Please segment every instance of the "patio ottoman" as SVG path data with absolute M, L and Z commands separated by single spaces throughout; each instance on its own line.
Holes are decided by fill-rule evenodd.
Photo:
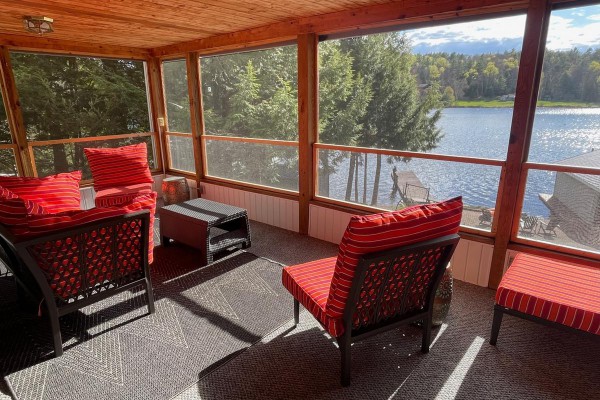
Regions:
M 490 343 L 495 345 L 504 313 L 545 324 L 594 335 L 600 340 L 600 269 L 588 266 L 574 264 L 527 254 L 520 253 L 515 258 L 511 266 L 504 276 L 497 290 L 493 327 Z
M 168 246 L 171 239 L 201 250 L 205 264 L 212 263 L 214 254 L 233 247 L 240 246 L 244 249 L 251 246 L 250 229 L 246 209 L 199 198 L 163 207 L 160 211 L 160 231 L 163 246 Z

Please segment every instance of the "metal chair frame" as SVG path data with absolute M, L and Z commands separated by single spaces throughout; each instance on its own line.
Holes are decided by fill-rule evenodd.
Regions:
M 453 234 L 419 243 L 388 250 L 366 254 L 360 258 L 343 315 L 344 334 L 336 339 L 341 353 L 341 382 L 342 386 L 349 386 L 351 379 L 351 344 L 377 334 L 417 321 L 422 321 L 423 332 L 421 350 L 424 354 L 428 352 L 431 340 L 432 318 L 434 298 L 438 286 L 460 238 L 457 234 Z M 423 307 L 417 310 L 406 310 L 408 294 L 414 279 L 421 266 L 421 262 L 415 262 L 411 270 L 405 290 L 400 293 L 403 297 L 398 310 L 391 316 L 382 319 L 380 311 L 383 303 L 383 294 L 390 281 L 392 268 L 397 260 L 417 254 L 422 255 L 416 260 L 422 260 L 423 256 L 432 251 L 439 251 L 440 255 L 437 261 L 433 275 L 423 293 L 424 300 Z M 373 308 L 374 319 L 358 327 L 354 326 L 353 322 L 358 305 L 360 294 L 371 266 L 379 266 L 383 263 L 387 264 L 383 283 L 378 288 L 379 292 Z M 299 301 L 294 298 L 294 327 L 299 323 Z

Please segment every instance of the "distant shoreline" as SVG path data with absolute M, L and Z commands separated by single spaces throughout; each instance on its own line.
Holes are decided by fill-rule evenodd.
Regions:
M 482 100 L 475 100 L 471 101 L 456 101 L 444 108 L 511 108 L 515 105 L 513 101 L 508 101 L 492 100 L 488 101 Z M 551 101 L 538 101 L 537 106 L 547 108 L 600 108 L 600 104 L 590 103 L 571 102 Z

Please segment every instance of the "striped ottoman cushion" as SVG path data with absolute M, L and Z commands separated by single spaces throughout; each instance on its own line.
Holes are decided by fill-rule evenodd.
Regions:
M 138 144 L 116 148 L 84 148 L 84 152 L 87 158 L 94 182 L 95 191 L 99 191 L 113 187 L 145 183 L 152 184 L 153 180 L 149 168 L 147 156 L 147 147 L 145 143 Z
M 402 210 L 369 215 L 352 217 L 340 243 L 338 255 L 326 308 L 329 326 L 327 326 L 328 331 L 337 337 L 343 334 L 343 328 L 341 320 L 359 259 L 363 254 L 390 249 L 457 233 L 460 225 L 463 205 L 461 196 L 443 202 L 409 207 Z
M 293 266 L 288 266 L 283 269 L 282 280 L 284 287 L 314 316 L 325 326 L 328 325 L 325 313 L 325 308 L 331 282 L 335 267 L 336 257 L 332 257 Z
M 600 269 L 558 261 L 531 255 L 520 253 L 516 257 L 499 285 L 496 295 L 496 304 L 518 311 L 577 329 L 600 335 Z
M 58 213 L 68 211 L 80 210 L 80 192 L 79 183 L 81 179 L 81 171 L 74 171 L 67 173 L 62 173 L 41 178 L 23 177 L 0 177 L 0 186 L 1 186 L 11 191 L 22 199 L 34 202 L 41 206 L 48 213 Z
M 129 203 L 138 196 L 152 192 L 152 185 L 148 183 L 139 184 L 117 187 L 107 188 L 96 193 L 95 202 L 96 207 L 105 207 L 118 206 Z

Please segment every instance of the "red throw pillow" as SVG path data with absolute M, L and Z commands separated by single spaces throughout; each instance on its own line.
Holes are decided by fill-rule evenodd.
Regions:
M 46 213 L 43 207 L 33 201 L 21 199 L 13 192 L 3 187 L 0 187 L 0 223 L 6 225 L 13 232 L 20 233 L 26 229 L 26 219 L 27 215 L 45 214 Z
M 341 318 L 359 259 L 364 254 L 412 244 L 456 233 L 458 232 L 461 220 L 463 206 L 461 196 L 443 202 L 414 206 L 397 211 L 361 216 L 353 216 L 350 221 L 341 241 L 326 308 L 327 315 L 332 318 Z
M 21 199 L 33 202 L 42 207 L 46 213 L 57 213 L 76 210 L 80 210 L 80 193 L 79 184 L 82 174 L 80 170 L 67 173 L 62 173 L 42 178 L 20 177 L 0 177 L 0 186 L 11 191 Z
M 145 183 L 153 183 L 147 158 L 147 148 L 145 143 L 115 148 L 83 148 L 88 161 L 94 182 L 94 189 L 98 191 L 113 187 Z

